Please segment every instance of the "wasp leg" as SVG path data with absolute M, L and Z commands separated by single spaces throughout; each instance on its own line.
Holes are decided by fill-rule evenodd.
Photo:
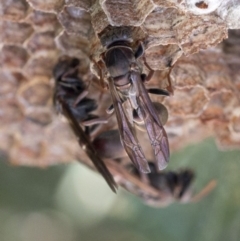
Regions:
M 80 100 L 82 100 L 87 96 L 89 92 L 86 90 L 85 90 L 81 92 L 76 99 L 74 103 L 74 107 L 75 106 L 80 102 L 82 101 Z
M 114 108 L 113 104 L 111 104 L 106 111 L 109 115 L 113 113 L 114 112 Z
M 171 80 L 170 75 L 173 68 L 174 67 L 171 67 L 169 72 L 167 76 L 169 86 L 167 88 L 169 92 L 173 95 L 174 93 L 174 91 Z
M 90 126 L 98 124 L 107 124 L 109 120 L 112 116 L 113 114 L 113 110 L 111 114 L 110 112 L 107 117 L 100 117 L 93 115 L 89 115 L 89 118 L 88 118 L 81 122 L 82 125 L 86 126 Z
M 197 202 L 201 200 L 205 197 L 211 192 L 213 191 L 213 190 L 217 185 L 217 181 L 213 179 L 214 180 L 212 180 L 197 194 L 191 198 L 191 202 Z
M 105 85 L 103 74 L 102 69 L 105 69 L 105 65 L 103 61 L 101 60 L 100 59 L 97 63 L 92 57 L 91 60 L 93 63 L 94 63 L 98 70 L 98 73 L 101 87 L 104 89 L 106 87 L 106 83 Z
M 157 88 L 150 88 L 146 90 L 148 91 L 148 93 L 157 95 L 166 96 L 170 96 L 169 92 L 165 90 Z
M 143 56 L 144 65 L 149 69 L 149 73 L 148 74 L 144 80 L 147 81 L 149 81 L 153 76 L 155 71 L 149 66 L 146 60 L 146 58 L 147 57 Z
M 95 118 L 90 118 L 81 122 L 82 125 L 86 126 L 90 126 L 98 124 L 104 124 L 108 123 L 108 118 L 102 117 L 97 117 Z
M 149 92 L 147 93 L 158 95 L 166 96 L 170 96 L 170 94 L 167 90 L 156 88 L 150 88 L 146 90 Z M 146 79 L 149 77 L 144 74 L 141 74 L 141 78 L 143 82 L 147 81 Z

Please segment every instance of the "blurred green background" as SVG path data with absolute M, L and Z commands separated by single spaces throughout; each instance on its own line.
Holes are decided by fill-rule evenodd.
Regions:
M 199 191 L 212 179 L 217 179 L 217 187 L 206 197 L 197 203 L 183 204 L 176 203 L 164 208 L 158 209 L 146 206 L 141 200 L 121 189 L 116 196 L 112 193 L 101 177 L 80 164 L 76 163 L 42 169 L 10 166 L 3 161 L 0 162 L 0 241 L 86 241 L 90 240 L 119 241 L 189 241 L 219 241 L 223 240 L 240 241 L 240 151 L 219 152 L 212 138 L 208 139 L 200 144 L 188 147 L 172 155 L 168 170 L 189 167 L 196 171 L 197 176 L 193 186 L 195 193 Z

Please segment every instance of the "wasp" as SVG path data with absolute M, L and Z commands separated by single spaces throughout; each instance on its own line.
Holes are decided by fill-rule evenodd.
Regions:
M 215 188 L 217 184 L 216 180 L 212 180 L 204 186 L 200 192 L 194 195 L 192 193 L 192 184 L 195 178 L 195 173 L 190 169 L 184 169 L 176 171 L 165 171 L 159 172 L 154 162 L 149 161 L 149 166 L 152 172 L 147 174 L 139 172 L 134 166 L 130 165 L 126 168 L 133 177 L 128 179 L 132 181 L 131 185 L 126 185 L 126 181 L 124 186 L 127 190 L 136 195 L 140 197 L 149 205 L 156 207 L 164 207 L 172 203 L 177 201 L 182 203 L 197 202 L 206 196 Z M 132 178 L 135 177 L 136 179 Z
M 142 197 L 145 201 L 149 203 L 154 204 L 166 205 L 174 201 L 181 201 L 188 200 L 190 195 L 190 188 L 193 181 L 195 177 L 195 175 L 193 171 L 189 169 L 185 169 L 178 171 L 159 172 L 153 162 L 149 162 L 150 170 L 151 168 L 151 173 L 147 174 L 148 175 L 143 175 L 135 170 L 135 175 L 137 176 L 144 182 L 155 189 L 159 191 L 159 196 L 156 198 L 146 195 Z
M 99 125 L 106 122 L 97 116 L 91 113 L 98 108 L 95 100 L 87 97 L 88 92 L 85 84 L 82 79 L 78 76 L 78 69 L 80 62 L 78 59 L 65 57 L 60 59 L 53 72 L 55 80 L 55 86 L 54 101 L 57 111 L 62 113 L 68 120 L 71 127 L 78 139 L 79 145 L 84 149 L 96 168 L 101 174 L 114 192 L 116 191 L 117 185 L 114 180 L 112 174 L 116 177 L 118 184 L 127 190 L 145 200 L 149 205 L 158 206 L 162 206 L 170 203 L 174 200 L 183 200 L 188 196 L 191 183 L 194 177 L 193 171 L 187 170 L 179 172 L 159 172 L 154 162 L 147 162 L 151 172 L 147 174 L 140 171 L 134 166 L 129 167 L 129 164 L 125 165 L 119 161 L 125 157 L 125 153 L 118 130 L 111 130 L 105 131 L 99 134 L 91 141 L 91 132 Z M 157 109 L 161 116 L 167 116 L 167 110 L 161 103 L 152 103 Z M 167 119 L 161 121 L 164 125 Z M 103 158 L 106 159 L 104 163 Z
M 142 43 L 140 41 L 136 48 L 133 48 L 131 41 L 127 38 L 125 32 L 122 30 L 127 27 L 116 27 L 112 30 L 121 33 L 119 34 L 113 34 L 106 45 L 106 51 L 101 55 L 101 59 L 96 63 L 100 70 L 100 79 L 102 79 L 104 74 L 102 68 L 104 64 L 107 74 L 103 77 L 106 77 L 108 86 L 111 94 L 113 105 L 108 112 L 115 111 L 119 129 L 121 141 L 124 148 L 129 157 L 138 170 L 144 173 L 149 173 L 151 170 L 142 149 L 136 136 L 135 126 L 145 126 L 156 160 L 158 169 L 160 170 L 164 169 L 169 161 L 169 146 L 167 134 L 159 118 L 159 114 L 151 100 L 148 93 L 163 95 L 169 95 L 168 92 L 162 89 L 151 89 L 147 90 L 144 83 L 152 78 L 153 72 L 144 60 L 146 67 L 150 70 L 148 75 L 144 74 L 139 60 L 144 54 L 144 48 Z M 130 117 L 129 116 L 128 109 L 132 109 Z
M 146 204 L 156 207 L 163 207 L 175 202 L 187 203 L 190 202 L 197 202 L 209 194 L 216 186 L 216 180 L 212 180 L 204 186 L 200 192 L 193 195 L 192 190 L 192 185 L 195 178 L 195 172 L 187 168 L 174 171 L 159 171 L 158 168 L 154 162 L 148 160 L 148 163 L 151 173 L 143 173 L 136 168 L 134 164 L 113 161 L 116 157 L 118 160 L 122 160 L 121 151 L 120 153 L 121 148 L 124 149 L 121 143 L 118 130 L 111 130 L 109 131 L 103 132 L 94 139 L 92 143 L 98 154 L 102 157 L 112 159 L 106 162 L 108 167 L 113 175 L 117 177 L 118 183 L 121 186 L 131 193 L 141 198 Z M 167 110 L 162 109 L 162 115 Z
M 97 153 L 92 144 L 89 137 L 89 133 L 92 131 L 89 125 L 92 126 L 92 129 L 105 121 L 97 116 L 91 114 L 91 112 L 97 109 L 97 104 L 95 100 L 86 97 L 88 93 L 86 85 L 83 81 L 78 75 L 79 60 L 75 58 L 71 59 L 72 58 L 63 57 L 58 63 L 55 67 L 53 71 L 53 75 L 55 80 L 55 84 L 54 103 L 58 112 L 60 112 L 67 118 L 72 129 L 78 139 L 79 144 L 85 151 L 88 156 L 93 163 L 96 169 L 99 171 L 106 181 L 111 189 L 116 193 L 117 184 L 116 184 L 112 175 L 109 171 L 104 162 L 101 158 Z

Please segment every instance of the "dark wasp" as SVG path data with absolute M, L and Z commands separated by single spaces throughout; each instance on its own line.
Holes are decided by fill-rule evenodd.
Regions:
M 192 183 L 195 178 L 195 175 L 193 171 L 189 169 L 184 169 L 177 171 L 169 171 L 159 172 L 155 164 L 149 161 L 149 166 L 152 172 L 147 174 L 140 172 L 132 166 L 128 166 L 127 168 L 133 176 L 137 178 L 141 182 L 133 181 L 132 182 L 137 185 L 133 188 L 133 185 L 125 185 L 125 188 L 132 193 L 140 197 L 149 205 L 157 207 L 163 207 L 177 201 L 178 202 L 186 203 L 191 202 L 197 202 L 210 193 L 216 186 L 216 181 L 212 180 L 198 193 L 192 196 Z
M 91 129 L 105 121 L 97 116 L 90 113 L 97 109 L 96 101 L 86 97 L 88 92 L 85 84 L 78 75 L 79 60 L 74 58 L 73 59 L 65 57 L 60 60 L 54 69 L 55 86 L 54 101 L 57 110 L 66 116 L 74 132 L 78 139 L 80 146 L 84 149 L 96 168 L 102 175 L 112 190 L 115 192 L 117 186 L 113 178 L 111 172 L 117 179 L 119 184 L 132 193 L 144 199 L 149 205 L 160 206 L 168 204 L 175 200 L 182 200 L 189 194 L 189 188 L 194 176 L 192 171 L 187 170 L 180 172 L 159 172 L 153 162 L 148 163 L 151 173 L 146 174 L 138 171 L 133 165 L 129 169 L 129 165 L 125 166 L 115 161 L 107 161 L 107 167 L 101 158 L 107 158 L 114 159 L 123 157 L 123 148 L 120 139 L 119 134 L 117 130 L 112 130 L 103 132 L 99 135 L 91 143 L 90 136 Z M 160 107 L 160 112 L 167 112 Z M 202 193 L 208 193 L 211 188 Z
M 133 175 L 135 175 L 140 178 L 143 182 L 152 187 L 159 192 L 159 195 L 155 197 L 150 195 L 140 194 L 145 201 L 149 204 L 158 206 L 162 206 L 167 205 L 175 200 L 179 201 L 183 201 L 189 199 L 190 193 L 190 189 L 192 182 L 194 179 L 194 174 L 191 170 L 187 169 L 183 170 L 176 172 L 178 171 L 159 172 L 153 162 L 149 162 L 150 170 L 151 168 L 151 173 L 147 174 L 141 174 L 135 169 L 132 170 Z
M 159 117 L 159 114 L 156 109 L 149 96 L 148 92 L 161 95 L 168 95 L 167 91 L 160 89 L 146 89 L 144 83 L 152 78 L 153 71 L 149 67 L 145 60 L 144 62 L 146 67 L 150 70 L 147 76 L 143 73 L 139 59 L 144 55 L 144 48 L 141 42 L 135 49 L 132 45 L 131 40 L 127 38 L 127 34 L 125 32 L 126 27 L 115 27 L 109 37 L 105 45 L 107 49 L 101 56 L 101 60 L 97 64 L 100 70 L 100 78 L 102 79 L 103 64 L 105 65 L 107 72 L 107 81 L 110 91 L 113 103 L 112 111 L 115 111 L 119 129 L 122 144 L 130 159 L 139 170 L 144 173 L 148 173 L 151 171 L 146 158 L 136 136 L 134 126 L 132 122 L 136 125 L 145 125 L 145 130 L 147 131 L 151 145 L 154 151 L 158 169 L 161 170 L 165 168 L 169 160 L 169 149 L 168 138 Z M 132 110 L 131 120 L 129 120 L 129 115 L 124 104 L 128 103 L 128 105 Z M 119 34 L 115 32 L 121 32 Z
M 151 173 L 143 173 L 136 168 L 135 165 L 111 160 L 107 165 L 113 175 L 117 177 L 118 184 L 123 187 L 131 193 L 141 198 L 149 205 L 156 207 L 163 207 L 177 201 L 182 203 L 193 202 L 197 202 L 207 195 L 216 187 L 216 180 L 212 180 L 198 193 L 192 196 L 192 183 L 195 179 L 195 175 L 193 171 L 189 169 L 184 169 L 177 171 L 159 171 L 155 163 L 148 160 L 148 164 L 150 168 Z M 119 134 L 116 130 L 112 130 L 102 133 L 96 137 L 92 144 L 96 149 L 99 155 L 107 158 L 114 159 L 114 155 L 110 155 L 109 148 L 109 144 L 114 141 L 114 145 L 110 145 L 120 154 L 121 144 L 120 138 L 118 138 Z
M 101 174 L 104 178 L 112 190 L 116 193 L 117 184 L 116 184 L 112 175 L 109 171 L 102 159 L 98 155 L 89 138 L 89 133 L 91 129 L 88 125 L 94 126 L 96 124 L 103 123 L 102 119 L 95 116 L 90 113 L 98 108 L 95 100 L 86 97 L 87 93 L 87 89 L 84 82 L 78 75 L 79 60 L 75 58 L 71 59 L 72 58 L 63 57 L 54 68 L 53 73 L 55 81 L 55 85 L 54 102 L 58 112 L 61 112 L 68 120 L 71 127 L 78 139 L 79 145 L 84 149 L 86 153 L 93 163 L 95 167 Z

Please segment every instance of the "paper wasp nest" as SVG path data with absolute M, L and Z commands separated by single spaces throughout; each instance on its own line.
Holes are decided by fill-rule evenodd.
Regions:
M 166 128 L 169 138 L 171 152 L 180 148 L 191 142 L 197 142 L 208 136 L 214 136 L 222 148 L 240 148 L 240 142 L 240 39 L 240 31 L 230 31 L 230 39 L 219 45 L 227 36 L 228 29 L 240 29 L 240 2 L 236 0 L 227 1 L 215 0 L 133 0 L 129 1 L 109 0 L 90 1 L 86 0 L 79 1 L 75 0 L 2 0 L 0 6 L 0 153 L 13 164 L 43 166 L 64 162 L 68 162 L 83 155 L 73 135 L 70 131 L 67 123 L 62 122 L 54 113 L 52 101 L 53 89 L 52 70 L 61 55 L 73 56 L 81 59 L 80 73 L 86 81 L 91 80 L 97 83 L 96 78 L 89 71 L 89 55 L 94 60 L 98 60 L 99 56 L 104 50 L 98 37 L 108 35 L 109 26 L 128 26 L 133 30 L 130 34 L 134 41 L 143 41 L 146 50 L 145 54 L 147 62 L 156 73 L 148 85 L 170 88 L 167 76 L 169 72 L 174 95 L 164 99 L 159 98 L 158 102 L 163 100 L 169 111 L 169 118 Z M 104 113 L 111 98 L 107 91 L 101 92 L 100 87 L 92 88 L 94 98 L 98 98 L 103 93 L 98 113 Z M 117 124 L 112 120 L 105 128 L 112 128 Z

